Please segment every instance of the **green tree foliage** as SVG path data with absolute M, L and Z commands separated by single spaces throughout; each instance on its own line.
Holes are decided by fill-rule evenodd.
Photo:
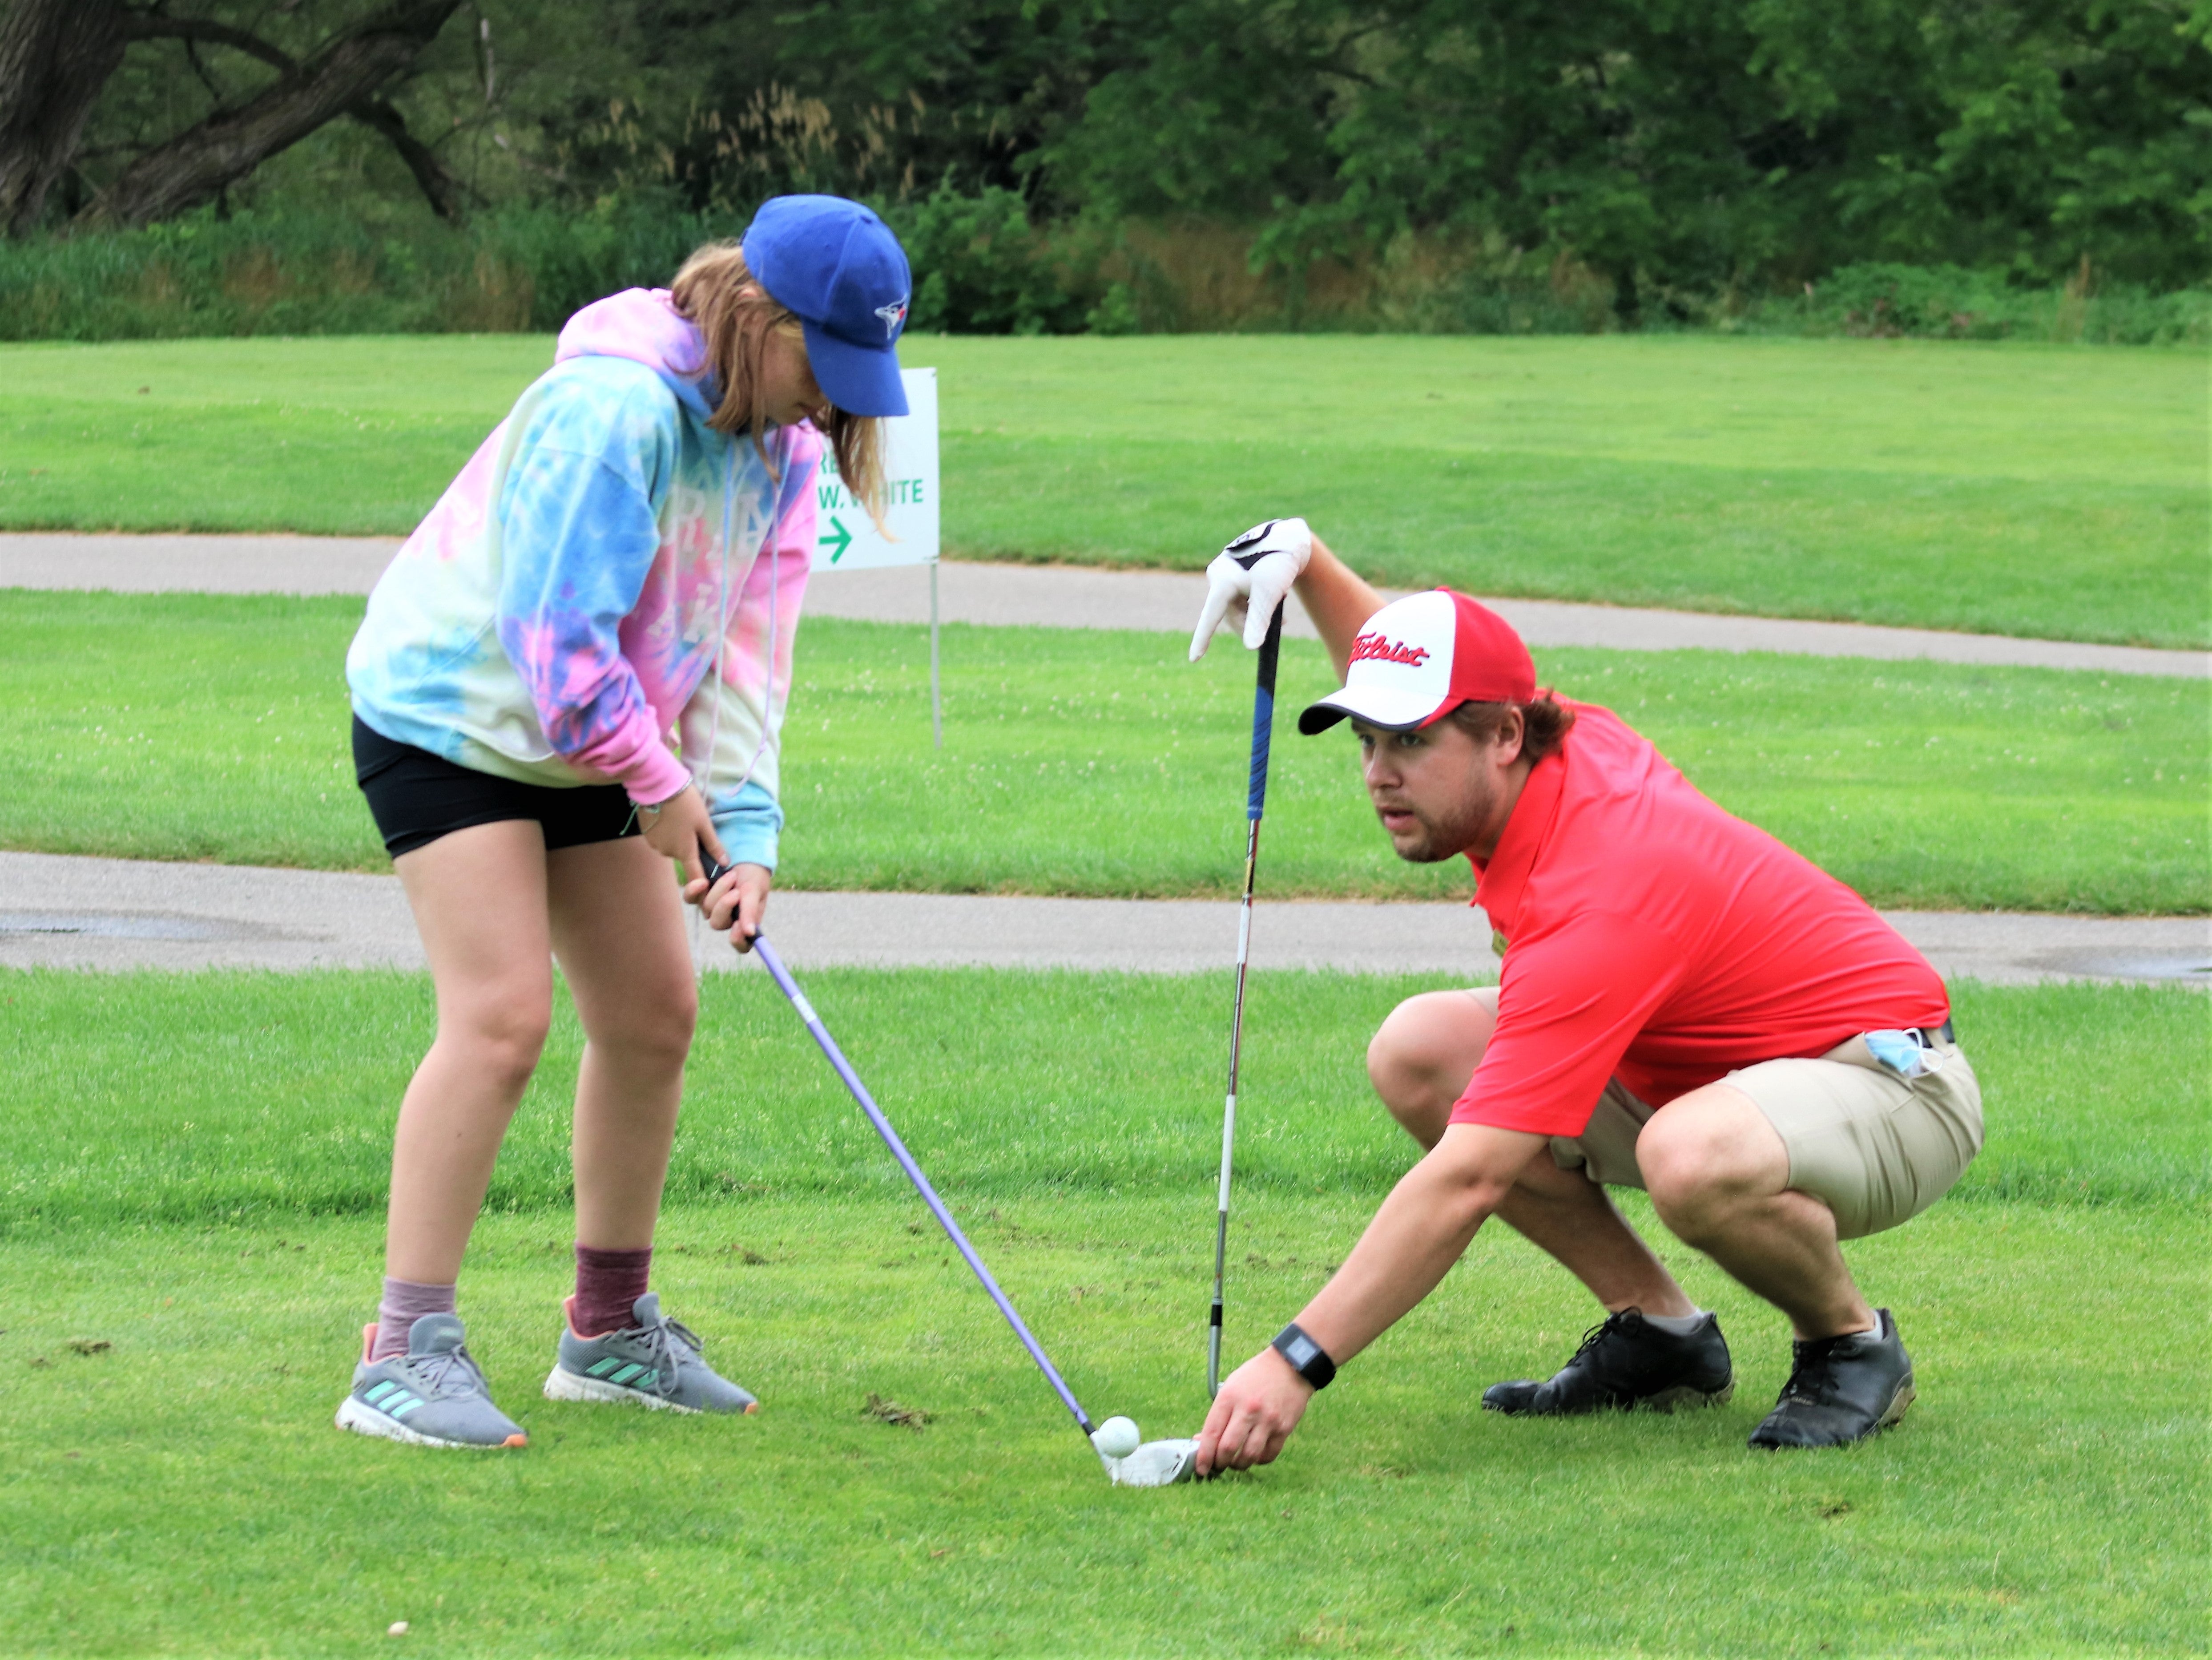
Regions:
M 1637 313 L 1645 289 L 1790 289 L 1853 259 L 1958 264 L 2051 283 L 2091 265 L 2118 280 L 2176 288 L 2212 274 L 2212 15 L 2200 0 L 1873 0 L 1847 8 L 1801 0 L 921 0 L 893 5 L 630 4 L 606 9 L 608 77 L 531 110 L 534 140 L 576 185 L 665 184 L 696 208 L 739 207 L 773 189 L 823 188 L 907 199 L 994 187 L 1020 192 L 1036 216 L 1211 216 L 1266 228 L 1261 255 L 1294 265 L 1316 254 L 1379 247 L 1404 230 L 1491 234 L 1523 248 L 1565 248 L 1614 282 L 1619 310 Z
M 1951 316 L 1932 298 L 1836 307 L 1805 294 L 1847 268 L 1949 267 L 1943 290 L 2068 288 L 2074 298 L 2181 290 L 2212 279 L 2212 0 L 477 0 L 464 6 L 384 102 L 415 149 L 368 119 L 333 123 L 229 191 L 227 204 L 270 218 L 336 209 L 395 235 L 442 171 L 483 238 L 530 269 L 534 316 L 615 258 L 599 244 L 736 230 L 767 193 L 831 190 L 879 203 L 922 255 L 915 320 L 981 329 L 1291 325 L 1362 318 L 1392 327 L 1588 326 L 1739 314 L 1789 296 L 1854 327 Z M 179 36 L 135 41 L 94 112 L 63 206 L 73 211 L 162 132 L 248 93 L 270 66 L 185 25 L 228 20 L 297 52 L 379 0 L 143 0 Z M 1159 249 L 1193 261 L 1207 237 L 1213 291 L 1256 267 L 1273 297 L 1241 324 L 1191 301 Z M 563 252 L 563 216 L 592 233 Z
M 2170 287 L 2202 279 L 2212 268 L 2212 11 L 2190 0 L 2057 0 L 1942 5 L 1872 0 L 1844 9 L 1761 0 L 1750 11 L 1759 35 L 1759 67 L 1785 98 L 1787 117 L 1820 151 L 1823 188 L 1815 206 L 1833 214 L 1826 240 L 1805 239 L 1826 257 L 1959 263 L 2054 277 L 2085 258 L 2115 277 Z

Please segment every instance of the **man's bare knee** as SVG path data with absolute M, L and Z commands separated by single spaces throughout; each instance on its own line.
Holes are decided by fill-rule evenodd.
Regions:
M 1464 1091 L 1481 1057 L 1495 1023 L 1494 992 L 1451 991 L 1422 994 L 1401 1002 L 1384 1021 L 1368 1047 L 1367 1061 L 1371 1085 L 1394 1117 L 1425 1146 L 1432 1146 L 1442 1135 L 1452 1107 Z
M 1685 1243 L 1699 1245 L 1724 1230 L 1729 1218 L 1745 1204 L 1770 1196 L 1787 1183 L 1787 1156 L 1769 1128 L 1771 1148 L 1749 1133 L 1735 1105 L 1743 1100 L 1705 1102 L 1692 1095 L 1656 1114 L 1639 1134 L 1635 1152 L 1647 1193 L 1662 1220 Z M 1764 1117 L 1750 1109 L 1763 1128 Z

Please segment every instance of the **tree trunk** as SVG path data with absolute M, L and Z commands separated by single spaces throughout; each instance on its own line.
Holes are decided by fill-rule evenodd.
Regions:
M 410 132 L 398 110 L 383 99 L 372 98 L 357 101 L 348 111 L 354 118 L 386 138 L 406 164 L 434 213 L 450 224 L 461 218 L 463 185 L 447 171 L 429 147 Z
M 35 228 L 52 185 L 65 172 L 74 156 L 83 125 L 101 89 L 122 61 L 126 42 L 124 13 L 112 0 L 15 0 L 0 16 L 0 228 L 15 236 Z
M 1613 307 L 1618 322 L 1624 330 L 1636 330 L 1641 326 L 1640 298 L 1634 263 L 1624 263 L 1616 270 L 1614 277 L 1615 289 Z
M 135 161 L 73 222 L 73 228 L 138 226 L 177 215 L 216 196 L 218 191 L 333 119 L 369 100 L 391 79 L 410 66 L 457 8 L 459 0 L 404 0 L 331 42 L 257 96 L 237 108 L 219 111 Z

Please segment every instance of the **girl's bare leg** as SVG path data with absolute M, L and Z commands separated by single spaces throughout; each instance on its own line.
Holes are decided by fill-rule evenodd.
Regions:
M 579 1243 L 603 1250 L 641 1250 L 653 1243 L 696 1015 L 696 990 L 679 893 L 670 862 L 635 837 L 556 850 L 547 856 L 553 949 L 568 979 L 586 1037 L 577 1092 L 573 1145 Z
M 507 1124 L 539 1057 L 550 1021 L 551 992 L 545 854 L 539 825 L 523 819 L 473 826 L 450 834 L 394 860 L 426 949 L 436 990 L 438 1032 L 404 1097 L 396 1134 L 388 1218 L 386 1274 L 396 1279 L 439 1286 L 454 1282 Z

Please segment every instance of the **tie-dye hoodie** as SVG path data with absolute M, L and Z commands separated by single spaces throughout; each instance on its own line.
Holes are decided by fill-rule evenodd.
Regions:
M 374 589 L 346 661 L 354 710 L 374 730 L 474 769 L 546 786 L 620 781 L 636 803 L 662 801 L 696 775 L 731 858 L 774 866 L 780 830 L 778 738 L 815 528 L 814 478 L 823 441 L 812 428 L 770 429 L 765 444 L 775 475 L 748 435 L 732 440 L 707 425 L 716 393 L 698 331 L 671 307 L 665 290 L 630 289 L 580 311 L 561 333 L 553 368 L 526 391 L 401 550 Z M 724 652 L 719 717 L 712 672 L 718 647 Z

